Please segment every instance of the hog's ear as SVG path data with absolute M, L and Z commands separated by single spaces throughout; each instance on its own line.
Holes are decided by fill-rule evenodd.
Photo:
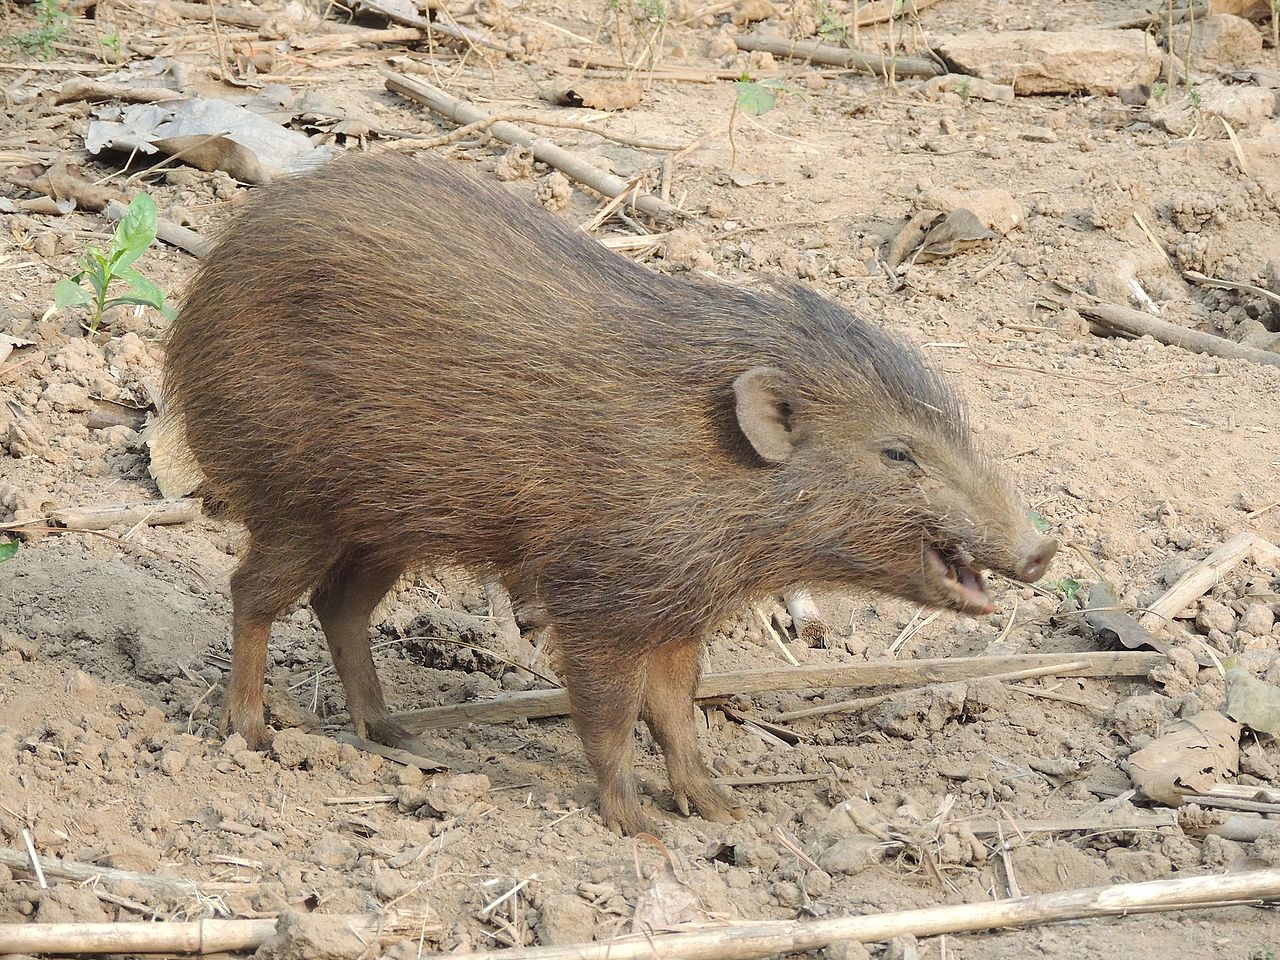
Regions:
M 779 463 L 787 461 L 794 451 L 793 412 L 790 401 L 791 383 L 782 371 L 772 367 L 755 367 L 736 378 L 733 384 L 736 402 L 736 416 L 740 430 L 760 457 L 769 463 Z

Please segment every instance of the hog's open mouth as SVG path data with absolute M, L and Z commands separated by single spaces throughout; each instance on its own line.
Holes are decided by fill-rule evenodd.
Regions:
M 958 607 L 968 612 L 978 614 L 992 612 L 994 605 L 988 592 L 982 571 L 973 566 L 973 558 L 958 545 L 944 543 L 928 547 L 925 554 L 928 569 L 951 596 Z

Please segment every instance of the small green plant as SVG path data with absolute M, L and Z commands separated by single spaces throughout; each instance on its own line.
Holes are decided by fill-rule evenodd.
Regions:
M 968 103 L 972 97 L 973 93 L 972 86 L 972 78 L 965 76 L 956 85 L 956 92 L 961 98 L 963 102 Z
M 17 553 L 19 546 L 19 541 L 15 539 L 7 539 L 0 542 L 0 562 L 11 559 Z
M 98 43 L 106 55 L 101 58 L 110 63 L 117 64 L 121 62 L 121 37 L 118 31 L 98 37 Z
M 1039 585 L 1043 588 L 1062 595 L 1067 600 L 1073 600 L 1082 588 L 1082 584 L 1073 578 L 1068 577 L 1055 580 L 1049 580 L 1041 581 Z
M 55 51 L 55 43 L 60 40 L 66 28 L 68 17 L 57 0 L 36 0 L 34 7 L 39 25 L 31 30 L 13 37 L 10 42 L 32 55 L 43 59 L 51 57 Z
M 819 0 L 814 5 L 814 9 L 820 21 L 817 30 L 817 35 L 825 41 L 843 44 L 847 43 L 849 39 L 849 30 L 836 11 L 827 3 L 823 0 Z
M 1263 945 L 1254 948 L 1250 950 L 1247 956 L 1247 960 L 1278 960 L 1277 954 L 1275 950 L 1269 946 Z
M 55 301 L 58 307 L 89 306 L 92 312 L 88 325 L 89 332 L 96 332 L 105 312 L 120 305 L 145 305 L 160 311 L 170 318 L 174 315 L 162 289 L 130 267 L 155 241 L 158 219 L 154 201 L 146 194 L 139 194 L 131 202 L 125 215 L 120 221 L 106 253 L 91 245 L 79 259 L 80 271 L 71 277 L 58 282 L 55 289 Z M 126 292 L 118 296 L 108 298 L 111 285 L 117 281 L 124 285 Z
M 736 94 L 735 109 L 751 116 L 759 116 L 772 110 L 776 105 L 779 92 L 785 88 L 781 80 L 769 78 L 759 81 L 753 80 L 748 73 L 743 73 L 734 83 Z
M 1151 97 L 1157 100 L 1162 99 L 1168 91 L 1168 87 L 1166 83 L 1162 81 L 1157 81 L 1153 83 Z
M 1194 81 L 1188 81 L 1186 87 L 1187 95 L 1193 107 L 1199 110 L 1202 105 L 1202 97 L 1197 85 Z

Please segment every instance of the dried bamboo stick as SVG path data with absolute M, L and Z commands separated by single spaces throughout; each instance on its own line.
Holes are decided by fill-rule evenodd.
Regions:
M 937 684 L 870 697 L 823 704 L 812 707 L 777 714 L 772 718 L 776 723 L 837 713 L 856 712 L 880 704 L 896 697 L 928 690 Z M 970 679 L 1005 681 L 1025 679 L 1043 676 L 1076 674 L 1090 665 L 1086 660 L 1071 660 L 1064 658 L 1063 662 L 1024 669 L 975 677 Z
M 1162 343 L 1195 352 L 1227 359 L 1241 359 L 1280 368 L 1280 354 L 1249 347 L 1224 338 L 1186 328 L 1125 307 L 1102 303 L 1082 303 L 1077 308 L 1081 314 L 1097 321 L 1104 326 L 1136 337 L 1150 336 Z
M 446 955 L 458 960 L 745 960 L 816 950 L 839 941 L 878 942 L 905 935 L 921 937 L 970 931 L 1023 927 L 1064 920 L 1256 902 L 1269 902 L 1280 898 L 1280 867 L 1239 873 L 1116 885 L 985 902 L 933 907 L 873 915 L 841 917 L 809 921 L 761 921 L 710 926 L 694 932 L 659 935 L 636 935 L 606 942 Z
M 1087 664 L 1079 669 L 1062 671 L 1062 676 L 1143 677 L 1166 659 L 1162 654 L 1132 651 L 1067 654 L 1037 654 L 902 661 L 890 661 L 737 671 L 704 676 L 696 694 L 701 699 L 774 691 L 836 687 L 852 688 L 898 685 L 915 685 L 962 680 L 1006 672 L 1061 665 L 1067 658 Z M 428 708 L 399 714 L 396 721 L 415 731 L 462 725 L 471 722 L 503 722 L 568 715 L 570 706 L 567 691 L 560 689 L 527 691 L 482 701 Z
M 1185 574 L 1154 602 L 1138 620 L 1143 629 L 1154 632 L 1166 625 L 1172 618 L 1213 587 L 1225 573 L 1250 557 L 1265 558 L 1280 553 L 1274 545 L 1248 531 L 1238 534 L 1214 551 Z
M 772 55 L 854 70 L 861 70 L 886 77 L 891 68 L 896 76 L 911 77 L 932 77 L 944 74 L 946 70 L 933 61 L 921 58 L 895 57 L 885 54 L 859 52 L 816 42 L 790 40 L 751 35 L 735 37 L 734 42 L 739 50 L 751 52 L 766 52 Z
M 55 523 L 72 530 L 101 530 L 116 526 L 143 524 L 150 526 L 179 524 L 194 521 L 200 514 L 201 500 L 193 498 L 183 498 L 104 507 L 66 508 L 51 512 L 50 517 Z
M 33 872 L 36 862 L 47 877 L 83 882 L 122 883 L 136 885 L 164 895 L 182 894 L 187 896 L 213 892 L 240 892 L 252 895 L 259 885 L 253 882 L 237 882 L 195 881 L 181 878 L 142 874 L 130 871 L 87 864 L 71 860 L 40 856 L 33 862 L 26 852 L 0 848 L 0 865 L 28 874 Z M 0 955 L 11 951 L 0 950 Z
M 797 637 L 810 646 L 815 646 L 825 639 L 830 631 L 810 593 L 806 590 L 796 589 L 783 594 L 783 602 L 792 620 Z
M 631 183 L 588 162 L 548 140 L 506 121 L 495 121 L 486 130 L 495 138 L 505 143 L 523 146 L 530 150 L 536 159 L 550 165 L 608 198 L 618 198 L 634 188 Z M 459 125 L 482 124 L 490 120 L 482 110 L 420 79 L 382 69 L 387 88 L 422 104 L 432 111 Z M 669 222 L 679 217 L 679 210 L 655 196 L 639 192 L 631 203 L 636 209 L 662 222 Z
M 203 954 L 254 950 L 276 932 L 275 919 L 251 919 L 247 920 L 205 920 L 194 922 L 13 923 L 0 925 L 0 954 L 103 954 L 158 953 Z

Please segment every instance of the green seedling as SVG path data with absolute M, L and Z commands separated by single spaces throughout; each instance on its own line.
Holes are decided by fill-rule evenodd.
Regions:
M 126 214 L 119 223 L 106 253 L 91 245 L 79 259 L 80 271 L 71 277 L 58 282 L 55 289 L 55 303 L 60 308 L 87 306 L 92 310 L 87 329 L 95 333 L 107 310 L 124 305 L 145 305 L 158 310 L 171 320 L 174 315 L 163 290 L 131 267 L 156 239 L 158 217 L 154 201 L 146 194 L 138 194 L 130 204 Z M 126 292 L 114 297 L 107 296 L 114 282 L 118 291 L 122 285 Z
M 1198 110 L 1202 107 L 1202 97 L 1197 85 L 1194 81 L 1188 81 L 1186 89 L 1188 98 L 1193 106 Z
M 38 27 L 14 37 L 9 41 L 31 55 L 44 59 L 53 56 L 56 42 L 62 38 L 69 18 L 56 0 L 36 0 L 34 7 L 38 21 Z
M 1162 81 L 1156 81 L 1152 86 L 1152 99 L 1158 100 L 1163 98 L 1168 91 L 1168 87 L 1166 83 Z
M 820 0 L 814 6 L 816 12 L 820 19 L 817 34 L 822 40 L 843 44 L 849 42 L 849 29 L 841 20 L 838 13 L 827 3 Z
M 1247 960 L 1278 960 L 1276 951 L 1270 947 L 1263 945 L 1250 950 L 1247 956 Z
M 1082 583 L 1070 577 L 1056 580 L 1046 580 L 1039 583 L 1040 587 L 1062 595 L 1067 600 L 1074 600 L 1082 588 Z
M 767 113 L 776 106 L 778 95 L 784 88 L 783 82 L 770 78 L 759 81 L 752 80 L 749 74 L 744 73 L 734 84 L 736 92 L 735 109 L 751 116 L 757 116 Z
M 11 559 L 17 553 L 19 546 L 19 541 L 15 539 L 13 540 L 6 540 L 0 543 L 0 562 Z
M 121 37 L 118 31 L 101 36 L 98 40 L 100 46 L 105 53 L 103 59 L 110 63 L 117 64 L 121 62 Z

